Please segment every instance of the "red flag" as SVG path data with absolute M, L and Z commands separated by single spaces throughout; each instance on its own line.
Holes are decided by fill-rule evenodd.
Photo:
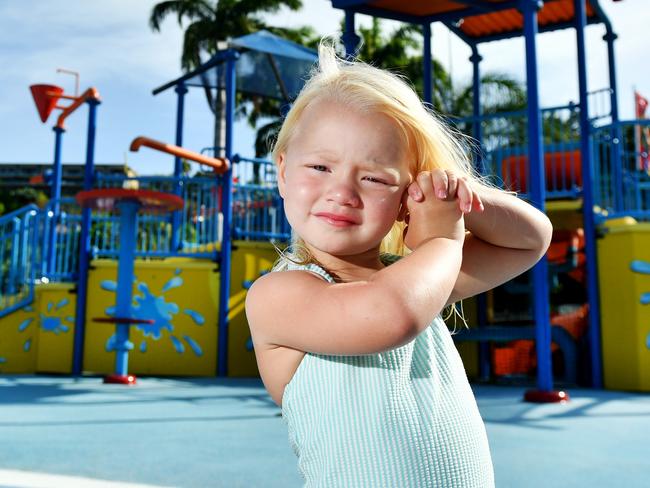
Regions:
M 635 94 L 635 108 L 636 118 L 639 119 L 645 118 L 645 112 L 649 103 L 648 99 L 642 96 L 642 95 L 635 91 L 634 96 Z

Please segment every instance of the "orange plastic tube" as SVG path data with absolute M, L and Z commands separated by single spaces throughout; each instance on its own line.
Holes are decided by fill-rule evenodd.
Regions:
M 92 87 L 88 89 L 78 97 L 74 98 L 74 100 L 69 106 L 65 107 L 58 107 L 63 109 L 62 113 L 58 117 L 56 126 L 64 130 L 64 123 L 65 119 L 87 100 L 91 99 L 100 100 L 99 93 L 95 88 Z
M 141 136 L 134 139 L 129 147 L 131 151 L 136 152 L 140 147 L 145 146 L 163 152 L 199 163 L 205 165 L 212 167 L 219 174 L 225 173 L 230 168 L 230 162 L 225 158 L 216 158 L 205 156 L 178 146 L 157 141 L 146 137 Z

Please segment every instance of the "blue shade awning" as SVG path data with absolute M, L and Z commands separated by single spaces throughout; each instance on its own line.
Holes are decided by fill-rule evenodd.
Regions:
M 229 48 L 239 52 L 240 56 L 236 64 L 237 91 L 244 93 L 290 101 L 294 99 L 302 88 L 306 78 L 317 60 L 317 52 L 264 30 L 229 41 Z M 225 88 L 225 60 L 224 51 L 220 51 L 209 60 L 193 71 L 154 90 L 154 95 L 180 84 L 209 88 Z

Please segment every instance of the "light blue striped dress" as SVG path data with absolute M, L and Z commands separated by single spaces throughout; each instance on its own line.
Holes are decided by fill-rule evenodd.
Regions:
M 401 488 L 444 487 L 465 488 L 494 486 L 494 475 L 485 427 L 481 418 L 462 363 L 444 321 L 438 315 L 429 326 L 412 341 L 398 348 L 376 354 L 356 356 L 341 356 L 306 353 L 295 374 L 285 389 L 282 400 L 282 415 L 287 425 L 290 444 L 298 459 L 298 467 L 307 487 L 339 488 Z M 301 269 L 313 272 L 330 282 L 335 282 L 326 271 L 314 264 L 302 266 L 290 265 L 289 269 Z

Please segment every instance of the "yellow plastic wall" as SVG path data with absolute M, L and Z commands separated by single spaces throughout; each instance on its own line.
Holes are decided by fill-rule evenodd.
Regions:
M 134 269 L 133 300 L 133 313 L 136 318 L 156 320 L 154 325 L 131 325 L 129 339 L 135 345 L 129 353 L 128 368 L 129 373 L 147 375 L 177 375 L 212 376 L 216 373 L 217 319 L 219 280 L 215 262 L 204 260 L 174 258 L 165 260 L 136 260 Z M 89 273 L 84 352 L 84 371 L 103 374 L 113 372 L 115 367 L 115 353 L 106 349 L 116 330 L 113 324 L 93 322 L 93 318 L 110 316 L 116 300 L 115 288 L 117 271 L 117 260 L 93 260 Z
M 633 224 L 629 225 L 623 224 L 610 227 L 604 236 L 597 241 L 599 283 L 600 293 L 604 386 L 609 389 L 644 391 L 650 391 L 650 354 L 648 334 L 650 334 L 650 305 L 641 305 L 641 295 L 650 293 L 650 274 L 632 271 L 631 266 L 633 261 L 641 261 L 650 266 L 650 224 Z
M 228 376 L 239 377 L 259 376 L 258 370 L 252 345 L 250 333 L 244 309 L 246 292 L 244 288 L 244 281 L 254 281 L 264 272 L 268 272 L 277 258 L 277 253 L 270 243 L 235 241 L 232 257 L 232 272 L 229 314 Z
M 74 321 L 76 302 L 76 295 L 71 292 L 73 284 L 42 284 L 35 287 L 34 301 L 31 305 L 0 319 L 0 373 L 70 373 L 72 369 L 72 356 L 74 337 Z

